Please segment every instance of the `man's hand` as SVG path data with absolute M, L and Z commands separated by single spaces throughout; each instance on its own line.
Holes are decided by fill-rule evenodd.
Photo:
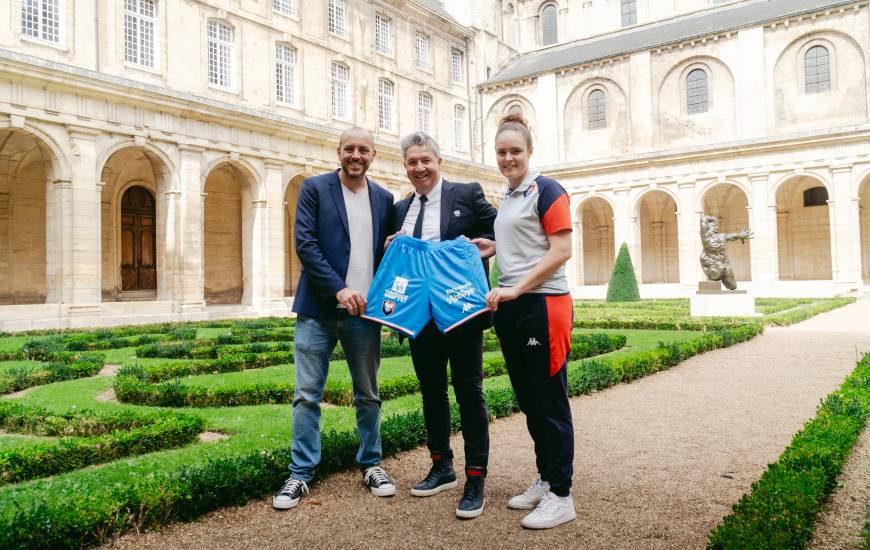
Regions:
M 385 241 L 384 247 L 385 251 L 390 245 L 393 240 L 396 236 L 405 234 L 405 233 L 404 229 L 400 229 L 399 231 L 393 234 L 388 236 Z
M 495 241 L 485 238 L 477 238 L 470 241 L 475 245 L 476 245 L 480 253 L 481 258 L 488 258 L 496 254 L 496 245 Z
M 356 316 L 360 315 L 365 311 L 366 305 L 366 300 L 364 295 L 358 291 L 347 287 L 336 293 L 336 298 L 339 303 L 345 307 L 349 315 Z
M 489 291 L 489 292 L 486 296 L 486 300 L 487 304 L 492 311 L 497 311 L 499 303 L 513 300 L 517 298 L 518 294 L 514 287 L 498 287 Z

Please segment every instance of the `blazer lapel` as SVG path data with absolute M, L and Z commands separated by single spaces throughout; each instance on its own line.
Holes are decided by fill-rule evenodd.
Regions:
M 395 232 L 401 229 L 403 225 L 408 210 L 413 199 L 413 194 L 412 197 L 408 199 L 404 199 L 395 204 L 395 217 L 393 230 Z
M 347 213 L 342 192 L 341 185 L 342 185 L 337 172 L 336 171 L 334 180 L 330 183 L 330 193 L 334 201 L 343 227 L 346 235 L 349 237 L 349 225 L 347 217 Z
M 441 198 L 441 214 L 440 233 L 441 241 L 448 240 L 449 230 L 449 225 L 452 218 L 452 214 L 454 201 L 454 188 L 453 184 L 445 180 L 442 181 Z

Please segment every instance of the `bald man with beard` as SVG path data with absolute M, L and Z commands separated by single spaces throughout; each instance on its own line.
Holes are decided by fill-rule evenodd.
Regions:
M 272 499 L 276 510 L 292 509 L 309 490 L 308 486 L 321 459 L 320 415 L 329 362 L 337 343 L 341 341 L 352 380 L 360 445 L 356 456 L 365 486 L 375 495 L 384 497 L 395 495 L 395 486 L 381 466 L 380 407 L 377 379 L 380 356 L 380 326 L 359 316 L 366 308 L 366 296 L 383 254 L 385 240 L 391 229 L 393 210 L 393 195 L 365 176 L 376 154 L 373 138 L 369 130 L 353 127 L 342 133 L 337 151 L 340 168 L 336 171 L 306 179 L 303 183 L 298 197 L 295 228 L 295 246 L 302 268 L 292 309 L 298 315 L 294 340 L 295 369 L 290 476 Z

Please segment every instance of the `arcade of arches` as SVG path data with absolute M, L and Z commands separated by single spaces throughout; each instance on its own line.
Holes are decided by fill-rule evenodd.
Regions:
M 655 190 L 647 193 L 642 197 L 638 205 L 638 220 L 640 228 L 640 246 L 641 254 L 639 272 L 639 280 L 645 283 L 672 283 L 679 282 L 679 265 L 677 219 L 677 208 L 675 200 L 667 192 Z

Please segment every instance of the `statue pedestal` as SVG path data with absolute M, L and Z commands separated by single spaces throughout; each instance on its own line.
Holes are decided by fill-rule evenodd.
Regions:
M 760 316 L 755 310 L 755 299 L 745 290 L 723 290 L 718 281 L 705 281 L 699 284 L 699 290 L 690 298 L 691 316 L 698 317 L 726 316 L 731 317 L 753 317 Z

